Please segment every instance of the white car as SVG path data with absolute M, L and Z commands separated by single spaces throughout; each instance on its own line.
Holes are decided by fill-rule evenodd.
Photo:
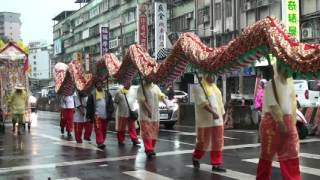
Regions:
M 297 99 L 301 107 L 316 107 L 320 106 L 320 98 L 319 100 L 320 94 L 320 81 L 310 80 L 294 80 L 295 89 L 296 93 Z
M 177 99 L 178 103 L 179 102 L 187 103 L 188 101 L 188 94 L 186 92 L 178 90 L 174 90 L 174 98 Z
M 167 109 L 164 103 L 160 101 L 159 103 L 160 123 L 160 124 L 164 124 L 165 127 L 169 129 L 172 129 L 177 121 L 178 121 L 179 110 L 179 106 L 176 102 L 176 100 L 170 100 L 166 99 L 166 102 L 169 108 L 170 109 Z M 136 101 L 137 91 L 139 86 L 133 85 L 132 85 L 129 90 L 128 95 L 128 101 L 131 101 L 131 99 L 135 99 L 135 100 L 132 111 L 133 110 L 138 110 L 139 108 L 139 106 L 137 100 Z M 113 98 L 114 97 L 116 93 L 121 87 L 122 86 L 113 86 L 108 89 Z M 115 114 L 114 112 L 113 116 L 114 118 L 114 114 Z

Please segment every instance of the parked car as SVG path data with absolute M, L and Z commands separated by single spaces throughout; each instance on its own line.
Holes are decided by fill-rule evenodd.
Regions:
M 161 124 L 162 124 L 168 129 L 172 129 L 177 121 L 178 120 L 179 110 L 179 106 L 176 102 L 176 100 L 170 100 L 166 99 L 166 101 L 169 107 L 169 109 L 167 109 L 164 103 L 160 101 L 159 103 L 160 123 Z M 139 106 L 137 100 L 136 101 L 137 91 L 139 86 L 134 85 L 132 86 L 131 86 L 127 96 L 129 102 L 132 98 L 135 99 L 135 100 L 132 111 L 133 110 L 138 110 L 139 108 Z M 122 87 L 120 86 L 113 86 L 109 88 L 109 91 L 113 98 L 118 90 Z M 113 117 L 115 117 L 115 113 L 114 112 Z
M 178 90 L 174 90 L 174 98 L 179 102 L 187 103 L 188 101 L 188 94 L 186 92 Z
M 312 80 L 294 80 L 295 89 L 296 93 L 297 99 L 301 107 L 316 107 L 320 106 L 320 98 L 319 100 L 320 94 L 320 87 L 318 81 Z

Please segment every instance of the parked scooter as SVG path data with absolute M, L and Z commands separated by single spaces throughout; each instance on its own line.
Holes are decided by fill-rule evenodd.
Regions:
M 308 131 L 308 122 L 305 117 L 300 110 L 297 109 L 296 112 L 296 120 L 297 118 L 296 127 L 299 135 L 299 139 L 305 139 L 307 137 L 309 132 Z

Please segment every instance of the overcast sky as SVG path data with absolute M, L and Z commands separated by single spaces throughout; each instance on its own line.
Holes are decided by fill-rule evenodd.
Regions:
M 24 42 L 27 43 L 31 41 L 44 40 L 48 42 L 46 43 L 52 44 L 53 35 L 52 31 L 53 27 L 53 23 L 52 19 L 62 11 L 67 10 L 73 10 L 79 8 L 79 4 L 74 4 L 75 0 L 0 0 L 0 12 L 5 11 L 21 13 L 22 28 L 21 29 L 21 35 Z

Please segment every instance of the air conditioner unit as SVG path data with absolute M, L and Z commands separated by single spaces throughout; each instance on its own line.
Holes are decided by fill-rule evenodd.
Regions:
M 209 16 L 207 15 L 206 14 L 203 18 L 203 22 L 206 23 L 210 22 L 209 21 Z
M 112 49 L 117 48 L 119 44 L 119 39 L 112 39 L 114 40 L 110 40 L 109 43 L 109 48 Z
M 251 2 L 250 1 L 246 3 L 245 6 L 245 10 L 249 10 L 253 7 L 251 7 Z
M 312 28 L 310 27 L 306 28 L 302 28 L 302 39 L 311 39 L 313 36 L 312 32 Z
M 188 12 L 190 13 L 187 13 L 186 17 L 187 19 L 191 19 L 193 17 L 193 13 L 192 12 Z

